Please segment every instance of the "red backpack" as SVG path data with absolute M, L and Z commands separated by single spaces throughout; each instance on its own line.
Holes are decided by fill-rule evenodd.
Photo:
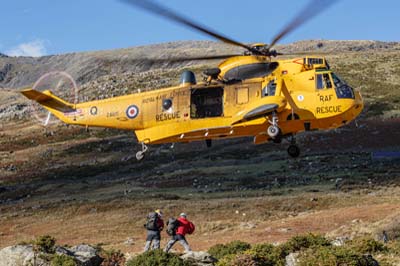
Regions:
M 188 227 L 188 234 L 192 234 L 194 232 L 195 228 L 194 224 L 191 222 L 189 222 Z

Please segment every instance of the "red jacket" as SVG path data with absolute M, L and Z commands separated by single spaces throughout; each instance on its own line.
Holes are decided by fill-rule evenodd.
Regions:
M 183 217 L 179 217 L 177 220 L 179 221 L 179 225 L 177 229 L 176 230 L 176 234 L 178 234 L 184 236 L 187 234 L 191 234 L 194 232 L 195 228 L 194 224 L 185 218 Z

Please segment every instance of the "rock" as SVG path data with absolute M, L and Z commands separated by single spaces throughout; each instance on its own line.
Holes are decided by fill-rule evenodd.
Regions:
M 83 244 L 81 245 L 75 246 L 67 250 L 74 254 L 74 258 L 79 262 L 79 266 L 98 266 L 102 263 L 102 258 L 98 255 L 98 251 L 97 249 L 93 247 L 88 245 Z
M 291 228 L 280 228 L 276 230 L 283 233 L 286 233 L 292 230 Z
M 16 245 L 18 246 L 7 247 L 1 250 L 0 251 L 0 266 L 29 266 L 34 265 L 34 259 L 35 259 L 35 266 L 50 266 L 52 262 L 45 261 L 40 258 L 42 254 L 37 254 L 36 259 L 34 258 L 34 254 L 33 250 L 32 245 Z M 72 257 L 76 261 L 78 266 L 100 266 L 103 259 L 97 254 L 98 250 L 88 245 L 79 245 L 69 249 L 67 248 L 56 246 L 54 251 L 58 254 L 62 255 L 61 254 Z
M 239 223 L 241 224 L 239 225 L 241 229 L 253 229 L 257 227 L 258 226 L 254 223 L 248 222 L 241 222 L 243 223 Z
M 343 246 L 349 239 L 349 237 L 345 237 L 347 236 L 343 237 L 338 237 L 332 241 L 331 242 L 332 245 L 335 246 Z
M 129 246 L 134 245 L 134 239 L 130 237 L 124 242 L 124 246 L 125 245 Z
M 57 246 L 55 248 L 55 253 L 61 255 L 74 256 L 74 254 L 66 248 Z
M 24 266 L 33 265 L 34 259 L 34 254 L 33 250 L 32 245 L 17 245 L 15 246 L 7 247 L 1 250 L 0 251 L 0 266 Z M 50 265 L 39 258 L 36 258 L 36 266 L 47 266 Z
M 191 262 L 195 264 L 193 265 L 200 266 L 214 266 L 214 263 L 218 261 L 216 258 L 212 257 L 209 253 L 201 251 L 197 252 L 192 251 L 184 254 L 181 256 L 180 257 L 184 260 L 190 261 Z
M 285 261 L 285 266 L 297 266 L 299 261 L 298 259 L 299 253 L 290 253 L 290 254 L 286 256 Z

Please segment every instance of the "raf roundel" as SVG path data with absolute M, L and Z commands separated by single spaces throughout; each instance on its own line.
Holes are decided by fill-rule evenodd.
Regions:
M 137 117 L 139 113 L 139 110 L 137 106 L 136 105 L 132 105 L 128 107 L 126 111 L 126 114 L 128 118 L 133 119 Z

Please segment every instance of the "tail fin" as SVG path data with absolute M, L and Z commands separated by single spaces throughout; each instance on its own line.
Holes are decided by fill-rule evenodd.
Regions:
M 44 107 L 49 110 L 55 110 L 64 113 L 72 112 L 76 111 L 73 104 L 67 102 L 59 98 L 54 95 L 48 90 L 41 92 L 31 89 L 27 89 L 20 92 L 26 97 L 37 102 Z

